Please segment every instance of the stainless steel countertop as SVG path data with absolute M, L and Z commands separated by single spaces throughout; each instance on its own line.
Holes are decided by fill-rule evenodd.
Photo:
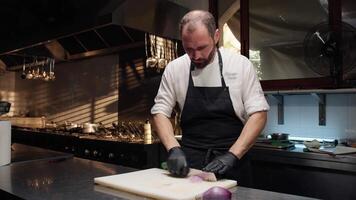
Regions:
M 0 190 L 4 191 L 22 199 L 42 199 L 46 200 L 51 199 L 117 199 L 123 199 L 111 195 L 100 192 L 94 191 L 94 177 L 97 177 L 135 171 L 136 169 L 104 163 L 73 157 L 72 156 L 62 157 L 55 156 L 41 159 L 35 159 L 31 161 L 15 162 L 5 166 L 0 167 Z M 43 154 L 48 150 L 42 148 Z M 29 151 L 34 148 L 29 146 Z M 36 151 L 41 148 L 35 148 Z
M 306 152 L 303 151 L 304 145 L 296 145 L 296 148 L 286 149 L 277 149 L 269 148 L 253 147 L 249 152 L 249 154 L 253 160 L 270 161 L 276 163 L 282 163 L 286 164 L 303 166 L 312 167 L 342 171 L 356 173 L 356 153 L 351 154 L 339 155 L 332 156 L 327 154 L 320 153 Z
M 305 145 L 301 144 L 295 144 L 295 148 L 284 149 L 272 148 L 268 148 L 253 146 L 248 152 L 252 160 L 263 161 L 268 161 L 276 163 L 280 163 L 310 167 L 312 167 L 350 172 L 355 173 L 356 171 L 356 153 L 339 155 L 334 155 L 334 156 L 324 153 L 304 152 Z M 176 139 L 181 140 L 181 135 L 175 135 Z
M 62 159 L 70 157 L 74 157 L 73 156 L 72 154 L 55 151 L 50 150 L 36 147 L 17 143 L 13 143 L 11 147 L 12 147 L 11 156 L 11 163 L 29 162 L 32 161 L 36 160 L 57 159 Z
M 76 199 L 93 199 L 97 200 L 102 199 L 130 199 L 141 198 L 137 196 L 129 196 L 125 193 L 96 186 L 92 180 L 96 177 L 111 175 L 135 171 L 136 169 L 126 167 L 78 158 L 66 155 L 57 154 L 53 151 L 25 145 L 20 145 L 23 151 L 27 150 L 29 154 L 34 151 L 43 155 L 48 155 L 44 158 L 36 159 L 31 159 L 27 161 L 15 162 L 5 166 L 0 167 L 0 190 L 11 194 L 24 199 Z M 261 190 L 242 187 L 235 187 L 230 190 L 233 192 L 233 199 L 311 199 L 309 198 Z M 13 160 L 17 160 L 15 152 Z

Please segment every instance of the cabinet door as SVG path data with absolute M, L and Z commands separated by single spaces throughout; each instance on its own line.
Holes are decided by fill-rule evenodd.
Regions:
M 289 164 L 284 164 L 273 161 L 252 160 L 253 188 L 291 194 L 316 198 L 321 199 L 356 199 L 356 194 L 354 191 L 354 186 L 356 183 L 356 177 L 354 173 L 350 172 L 319 168 L 315 167 L 301 166 Z M 307 162 L 312 163 L 312 160 L 306 161 L 304 160 L 299 163 Z M 331 163 L 325 163 L 326 166 Z

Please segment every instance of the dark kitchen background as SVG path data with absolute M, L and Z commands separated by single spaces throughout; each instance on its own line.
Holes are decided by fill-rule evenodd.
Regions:
M 187 1 L 165 1 L 153 0 L 141 2 L 142 6 L 138 7 L 131 1 L 97 1 L 93 2 L 81 1 L 38 1 L 29 2 L 13 1 L 2 1 L 1 23 L 3 27 L 0 32 L 2 40 L 0 60 L 7 71 L 0 80 L 0 100 L 13 102 L 8 116 L 46 117 L 46 120 L 61 123 L 68 121 L 75 123 L 91 122 L 96 123 L 101 122 L 107 125 L 118 120 L 143 120 L 149 117 L 149 111 L 159 84 L 159 74 L 149 74 L 145 66 L 145 33 L 151 33 L 178 41 L 177 27 L 172 25 L 178 23 L 180 16 L 189 9 L 199 8 L 208 9 L 208 1 L 198 1 L 194 3 Z M 250 36 L 257 39 L 251 39 L 250 46 L 262 51 L 260 66 L 256 66 L 257 70 L 262 68 L 261 79 L 267 81 L 301 78 L 322 77 L 305 66 L 302 55 L 303 51 L 294 43 L 303 40 L 306 33 L 312 26 L 328 19 L 327 2 L 323 1 L 305 2 L 291 5 L 287 2 L 267 6 L 269 2 L 261 3 L 250 1 Z M 289 133 L 291 137 L 331 139 L 338 139 L 356 137 L 356 126 L 353 122 L 355 115 L 355 94 L 340 91 L 336 94 L 326 93 L 325 116 L 325 125 L 319 126 L 319 102 L 317 98 L 313 98 L 310 93 L 284 96 L 284 123 L 278 123 L 278 101 L 270 95 L 266 96 L 272 108 L 268 114 L 268 123 L 263 133 L 282 132 Z M 50 82 L 21 80 L 21 67 L 25 58 L 9 54 L 18 54 L 54 57 L 56 61 L 55 67 L 56 81 Z M 342 1 L 343 20 L 351 25 L 355 25 L 353 4 L 349 1 Z M 238 12 L 225 20 L 236 37 L 240 37 L 237 26 Z M 237 9 L 233 0 L 218 4 L 219 14 Z M 314 19 L 306 22 L 298 16 L 298 10 L 303 10 Z M 291 83 L 292 87 L 303 88 L 299 83 Z M 25 59 L 26 63 L 33 62 L 34 57 Z M 293 23 L 298 29 L 292 31 Z M 278 35 L 270 30 L 279 30 Z M 277 11 L 276 16 L 268 14 Z M 289 66 L 288 70 L 279 66 Z M 220 19 L 227 18 L 223 14 Z M 269 58 L 263 58 L 265 53 Z
M 106 125 L 122 120 L 142 120 L 148 118 L 150 109 L 160 81 L 159 74 L 152 74 L 145 69 L 145 33 L 150 32 L 164 36 L 177 37 L 173 32 L 174 28 L 162 30 L 156 26 L 159 24 L 148 24 L 142 18 L 154 20 L 158 17 L 152 12 L 164 8 L 177 8 L 175 13 L 180 12 L 184 9 L 170 2 L 158 1 L 145 1 L 142 8 L 136 8 L 135 2 L 125 1 L 98 1 L 90 3 L 86 1 L 37 1 L 22 3 L 18 1 L 2 1 L 2 23 L 6 29 L 2 29 L 1 35 L 3 39 L 1 49 L 1 60 L 8 73 L 2 74 L 0 100 L 12 102 L 12 107 L 7 116 L 46 117 L 46 121 L 52 121 L 58 123 L 69 121 L 73 123 L 82 123 L 87 122 L 96 123 L 101 122 Z M 21 80 L 22 64 L 36 61 L 36 57 L 53 57 L 57 60 L 54 68 L 56 80 L 52 82 Z M 174 22 L 167 17 L 165 23 L 158 23 L 162 25 Z M 149 10 L 150 12 L 143 12 L 143 8 Z M 20 55 L 30 55 L 25 57 Z M 175 16 L 175 20 L 179 19 Z
M 141 169 L 159 167 L 166 158 L 166 152 L 155 134 L 155 127 L 152 127 L 152 140 L 146 141 L 144 137 L 144 122 L 151 119 L 150 112 L 165 65 L 160 67 L 152 61 L 155 56 L 164 58 L 164 62 L 184 53 L 179 39 L 178 24 L 181 17 L 189 10 L 198 9 L 210 10 L 215 16 L 223 35 L 219 45 L 236 50 L 252 61 L 259 77 L 270 107 L 267 124 L 256 144 L 249 152 L 252 161 L 253 177 L 252 183 L 238 183 L 242 186 L 325 199 L 355 199 L 355 154 L 331 156 L 323 153 L 309 153 L 303 142 L 316 139 L 322 145 L 332 147 L 340 143 L 355 147 L 356 141 L 356 67 L 354 60 L 356 53 L 356 3 L 352 0 L 197 0 L 102 0 L 98 1 L 76 0 L 0 0 L 0 101 L 11 102 L 11 109 L 0 116 L 0 120 L 9 120 L 13 123 L 12 136 L 13 142 L 31 145 L 69 153 L 77 157 Z M 340 30 L 340 21 L 351 36 L 343 41 L 348 45 L 344 54 L 348 58 L 334 65 L 327 62 L 321 66 L 309 64 L 305 57 L 307 42 L 306 37 L 311 30 L 319 25 L 325 30 L 331 27 Z M 269 143 L 272 133 L 286 133 L 289 139 L 276 145 Z M 179 111 L 175 110 L 171 120 L 176 133 L 179 137 Z M 35 79 L 31 77 L 45 71 L 53 79 Z M 101 127 L 94 132 L 86 130 L 83 126 L 87 123 Z

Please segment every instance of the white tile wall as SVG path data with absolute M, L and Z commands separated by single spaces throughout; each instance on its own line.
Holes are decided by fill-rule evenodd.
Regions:
M 284 125 L 278 125 L 277 106 L 277 102 L 274 98 L 266 97 L 271 107 L 270 111 L 268 113 L 268 119 L 267 124 L 263 132 L 265 135 L 275 132 L 284 132 L 296 137 L 321 138 L 333 139 L 350 138 L 356 138 L 356 94 L 326 94 L 326 126 L 320 126 L 318 117 L 319 115 L 318 104 L 318 100 L 311 95 L 284 95 Z

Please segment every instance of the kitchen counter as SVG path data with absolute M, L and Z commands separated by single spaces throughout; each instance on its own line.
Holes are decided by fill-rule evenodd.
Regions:
M 7 197 L 7 199 L 12 199 L 16 198 L 21 199 L 95 199 L 131 199 L 131 197 L 123 196 L 123 193 L 116 191 L 110 192 L 106 192 L 93 184 L 93 178 L 98 177 L 135 171 L 137 169 L 83 159 L 69 156 L 59 159 L 56 155 L 53 157 L 48 157 L 40 159 L 30 159 L 31 161 L 14 162 L 8 165 L 0 167 L 0 195 Z M 299 196 L 242 187 L 235 187 L 230 190 L 233 192 L 233 199 L 311 199 Z M 29 154 L 33 149 L 31 146 L 21 145 L 22 150 L 28 149 Z M 35 148 L 35 151 L 39 151 L 46 152 L 46 149 L 39 150 L 39 148 Z M 14 154 L 14 160 L 16 160 L 16 154 Z M 53 153 L 53 151 L 48 152 Z
M 356 154 L 332 155 L 321 153 L 303 152 L 304 145 L 297 143 L 295 148 L 287 149 L 275 149 L 269 148 L 253 147 L 249 152 L 253 174 L 253 187 L 259 189 L 306 196 L 323 199 L 356 199 L 356 194 L 354 188 L 356 184 Z
M 337 155 L 333 156 L 326 154 L 307 152 L 303 152 L 304 144 L 296 144 L 296 148 L 282 149 L 259 147 L 255 146 L 248 152 L 251 162 L 251 166 L 252 172 L 247 171 L 246 174 L 250 173 L 251 180 L 240 180 L 240 185 L 245 187 L 277 192 L 311 197 L 325 199 L 355 199 L 356 197 L 353 187 L 356 183 L 356 154 Z M 13 130 L 13 141 L 15 142 L 37 146 L 44 148 L 71 153 L 78 157 L 135 168 L 136 169 L 145 169 L 155 167 L 159 167 L 162 162 L 166 160 L 166 152 L 162 145 L 158 143 L 149 145 L 143 144 L 133 144 L 110 141 L 79 139 L 71 136 L 54 134 Z
M 127 166 L 139 169 L 143 169 L 155 167 L 159 167 L 161 162 L 163 162 L 163 158 L 159 157 L 165 155 L 165 151 L 163 154 L 163 148 L 160 143 L 145 144 L 143 143 L 130 143 L 122 141 L 118 141 L 114 139 L 110 140 L 102 140 L 101 136 L 96 139 L 92 138 L 91 139 L 77 133 L 53 133 L 48 131 L 46 132 L 12 129 L 12 142 L 35 146 L 47 149 L 51 149 L 55 151 L 59 151 L 73 154 L 74 156 L 104 162 Z
M 273 162 L 277 163 L 295 165 L 309 167 L 314 167 L 326 169 L 336 170 L 355 173 L 356 171 L 356 153 L 339 155 L 334 155 L 334 156 L 324 153 L 305 152 L 303 149 L 305 148 L 305 145 L 296 143 L 294 147 L 282 149 L 280 148 L 275 148 L 261 147 L 255 144 L 248 152 L 248 154 L 252 160 L 259 161 Z M 182 140 L 179 134 L 178 136 L 175 136 L 178 141 Z
M 55 151 L 50 150 L 36 147 L 32 146 L 15 143 L 16 144 L 12 144 L 11 159 L 11 163 L 27 162 L 36 160 L 57 159 L 63 159 L 68 158 L 74 156 L 72 154 Z
M 13 141 L 21 143 L 49 148 L 56 150 L 72 153 L 76 156 L 86 158 L 123 165 L 138 168 L 143 168 L 159 167 L 161 162 L 166 159 L 165 151 L 163 147 L 158 143 L 148 145 L 140 144 L 134 144 L 112 141 L 92 140 L 71 136 L 73 135 L 61 135 L 53 133 L 35 132 L 13 129 Z M 254 146 L 248 153 L 253 160 L 295 165 L 307 167 L 312 167 L 356 173 L 356 154 L 350 154 L 333 156 L 326 154 L 307 152 L 303 152 L 304 144 L 296 144 L 296 148 L 283 149 L 269 148 L 265 148 Z M 90 156 L 86 154 L 86 151 L 93 153 L 96 151 L 103 156 Z M 109 154 L 116 154 L 116 158 L 111 159 Z M 112 150 L 120 148 L 117 153 Z M 141 158 L 137 156 L 141 154 Z M 151 163 L 146 163 L 150 161 Z
M 278 163 L 309 167 L 317 167 L 317 168 L 342 171 L 356 173 L 356 153 L 351 154 L 337 155 L 332 156 L 328 154 L 322 153 L 305 152 L 302 150 L 306 147 L 302 144 L 296 144 L 294 148 L 284 149 L 267 148 L 257 147 L 253 147 L 249 152 L 249 154 L 253 160 L 264 161 L 269 162 L 267 161 Z

